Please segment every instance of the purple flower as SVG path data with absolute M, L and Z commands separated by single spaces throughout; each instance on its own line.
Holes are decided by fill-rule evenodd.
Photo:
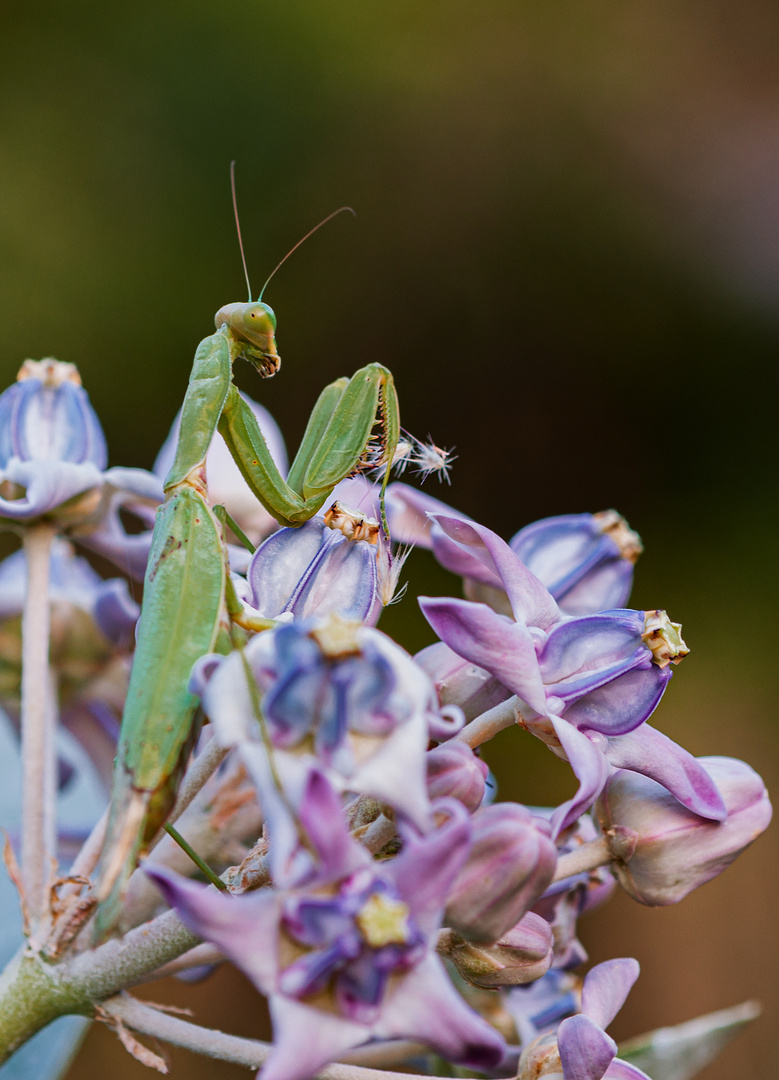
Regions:
M 578 514 L 546 518 L 525 527 L 510 540 L 509 545 L 519 558 L 547 587 L 565 614 L 580 615 L 624 606 L 631 592 L 634 564 L 643 550 L 639 537 L 616 511 L 608 510 L 594 514 Z
M 162 498 L 162 489 L 155 477 L 141 469 L 106 468 L 107 454 L 103 432 L 74 365 L 47 359 L 40 361 L 25 361 L 16 383 L 0 396 L 0 521 L 20 526 L 46 518 L 57 522 L 62 532 L 69 531 L 88 547 L 109 558 L 135 576 L 142 576 L 148 551 L 147 540 L 127 536 L 118 515 L 120 506 L 141 514 L 150 512 Z
M 761 777 L 742 761 L 724 757 L 705 757 L 697 760 L 721 791 L 727 810 L 727 818 L 721 822 L 707 820 L 685 809 L 661 786 L 647 777 L 620 770 L 610 778 L 599 798 L 596 811 L 602 830 L 626 831 L 637 839 L 630 857 L 613 861 L 613 870 L 622 887 L 637 901 L 653 906 L 676 903 L 693 890 L 719 874 L 766 829 L 773 812 Z
M 263 1080 L 303 1080 L 351 1048 L 372 1039 L 408 1038 L 421 1040 L 449 1060 L 482 1070 L 497 1067 L 506 1052 L 502 1038 L 455 992 L 434 949 L 446 895 L 466 855 L 471 835 L 468 813 L 455 800 L 442 800 L 437 808 L 448 820 L 421 840 L 409 836 L 399 857 L 377 863 L 347 834 L 339 801 L 321 773 L 311 772 L 300 821 L 319 857 L 321 872 L 302 889 L 267 890 L 232 898 L 150 866 L 147 871 L 189 927 L 224 952 L 268 996 L 274 1027 L 274 1050 L 260 1074 Z
M 540 1075 L 553 1080 L 649 1080 L 642 1071 L 616 1057 L 617 1045 L 605 1031 L 623 1004 L 639 973 L 639 965 L 634 959 L 616 959 L 597 965 L 585 977 L 581 994 L 581 1012 L 560 1022 L 556 1034 L 541 1035 L 523 1050 L 520 1061 L 518 1080 L 536 1080 Z
M 567 515 L 543 519 L 525 527 L 512 538 L 509 545 L 523 563 L 547 588 L 565 614 L 580 615 L 621 607 L 626 603 L 632 586 L 633 566 L 642 550 L 640 539 L 615 510 L 592 514 Z M 432 549 L 441 565 L 464 578 L 468 598 L 483 600 L 500 611 L 508 611 L 500 575 L 482 561 L 453 541 L 435 520 L 439 516 L 460 519 L 474 524 L 470 519 L 435 499 L 401 483 L 393 483 L 387 490 L 387 510 L 392 532 L 398 539 Z
M 375 545 L 362 539 L 349 539 L 340 528 L 329 528 L 324 517 L 316 517 L 297 528 L 282 528 L 266 539 L 253 556 L 247 575 L 250 590 L 247 601 L 262 617 L 273 619 L 287 612 L 297 618 L 335 613 L 343 618 L 374 622 L 381 608 L 377 596 L 377 569 Z
M 455 733 L 461 721 L 441 715 L 430 680 L 405 652 L 381 632 L 334 615 L 326 619 L 294 622 L 254 636 L 243 652 L 225 658 L 208 657 L 196 667 L 194 685 L 223 745 L 239 745 L 262 792 L 272 780 L 272 770 L 247 679 L 244 658 L 254 678 L 275 769 L 297 771 L 311 766 L 314 754 L 332 782 L 342 790 L 366 793 L 388 803 L 423 829 L 429 827 L 429 807 L 425 779 L 427 739 Z
M 513 620 L 483 604 L 448 598 L 420 598 L 421 609 L 443 642 L 463 658 L 491 673 L 521 699 L 522 724 L 570 763 L 581 785 L 575 797 L 558 808 L 554 823 L 558 831 L 568 826 L 594 803 L 613 766 L 633 769 L 656 779 L 693 812 L 719 821 L 726 815 L 725 807 L 713 781 L 693 757 L 644 723 L 657 705 L 671 676 L 671 666 L 687 653 L 677 625 L 670 622 L 664 612 L 608 611 L 580 617 L 564 617 L 551 594 L 498 536 L 482 526 L 452 518 L 436 517 L 436 524 L 448 541 L 477 561 L 502 585 L 511 606 Z

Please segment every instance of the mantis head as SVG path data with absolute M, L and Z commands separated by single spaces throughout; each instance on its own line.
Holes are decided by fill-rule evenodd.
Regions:
M 233 340 L 241 347 L 240 355 L 253 364 L 263 377 L 273 376 L 279 368 L 281 360 L 276 350 L 275 337 L 276 319 L 273 310 L 266 304 L 259 301 L 253 302 L 236 302 L 223 306 L 214 317 L 217 329 L 226 326 Z

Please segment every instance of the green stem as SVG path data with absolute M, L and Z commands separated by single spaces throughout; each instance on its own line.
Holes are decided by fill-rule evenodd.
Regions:
M 221 891 L 227 891 L 227 886 L 189 844 L 181 834 L 177 831 L 173 825 L 166 823 L 164 829 L 186 854 L 205 876 L 209 882 L 215 886 Z

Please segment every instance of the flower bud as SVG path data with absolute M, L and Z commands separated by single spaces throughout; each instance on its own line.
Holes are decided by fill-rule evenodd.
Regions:
M 416 653 L 415 661 L 428 675 L 434 683 L 439 702 L 442 706 L 455 704 L 461 708 L 467 722 L 508 698 L 511 693 L 500 681 L 484 669 L 462 658 L 442 642 L 438 642 Z
M 439 936 L 438 951 L 450 959 L 461 976 L 469 982 L 486 989 L 527 984 L 541 978 L 549 969 L 553 956 L 553 937 L 551 927 L 539 916 L 529 911 L 521 921 L 494 943 L 479 945 L 468 942 L 460 935 L 447 929 Z
M 457 799 L 472 813 L 481 805 L 485 792 L 485 784 L 489 771 L 486 763 L 476 756 L 471 748 L 463 742 L 449 741 L 428 752 L 426 756 L 427 772 L 427 790 L 431 799 L 449 796 Z
M 556 848 L 550 839 L 539 830 L 529 810 L 518 804 L 505 802 L 485 807 L 473 816 L 473 842 L 468 859 L 450 894 L 444 922 L 470 940 L 494 942 L 518 922 L 550 884 L 556 865 Z
M 637 901 L 652 906 L 676 903 L 694 889 L 721 873 L 768 825 L 773 812 L 762 779 L 745 762 L 725 757 L 705 757 L 697 759 L 720 790 L 728 811 L 727 819 L 719 822 L 704 819 L 686 809 L 659 783 L 632 771 L 620 770 L 610 778 L 597 803 L 596 812 L 602 830 L 628 830 L 637 837 L 633 855 L 614 861 L 612 868 L 620 884 Z

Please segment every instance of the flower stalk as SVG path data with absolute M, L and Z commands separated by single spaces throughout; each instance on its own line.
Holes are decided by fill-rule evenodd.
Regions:
M 49 602 L 49 571 L 51 547 L 57 528 L 49 523 L 40 523 L 26 530 L 23 543 L 27 562 L 27 584 L 22 627 L 23 640 L 21 708 L 21 733 L 23 785 L 21 860 L 22 877 L 31 924 L 32 942 L 40 943 L 47 929 L 49 918 L 49 887 L 55 855 L 56 809 L 53 779 L 56 769 L 54 698 L 52 693 L 49 664 L 50 613 Z

